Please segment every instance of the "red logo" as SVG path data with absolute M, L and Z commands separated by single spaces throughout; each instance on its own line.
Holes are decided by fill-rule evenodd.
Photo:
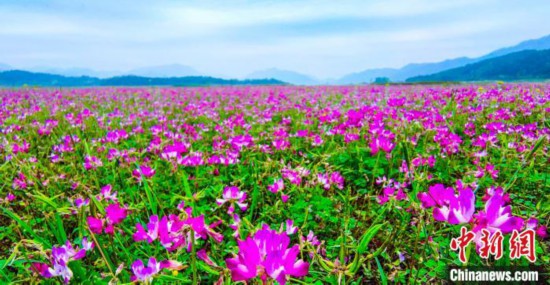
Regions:
M 531 262 L 536 262 L 535 247 L 535 233 L 531 228 L 520 233 L 515 230 L 512 233 L 510 238 L 509 255 L 510 259 L 518 259 L 524 256 Z M 479 250 L 479 256 L 486 259 L 493 255 L 496 261 L 503 256 L 503 242 L 504 238 L 502 233 L 498 230 L 492 234 L 486 229 L 482 229 Z M 466 230 L 466 227 L 461 227 L 461 233 L 459 237 L 451 240 L 450 249 L 459 251 L 459 258 L 462 263 L 466 263 L 467 261 L 465 252 L 468 245 L 473 241 L 476 236 L 474 232 Z
M 450 245 L 452 250 L 459 250 L 459 258 L 462 263 L 466 263 L 467 261 L 465 254 L 465 250 L 469 243 L 474 239 L 475 235 L 472 231 L 467 231 L 466 227 L 462 227 L 461 229 L 461 233 L 460 237 L 456 238 L 453 238 Z

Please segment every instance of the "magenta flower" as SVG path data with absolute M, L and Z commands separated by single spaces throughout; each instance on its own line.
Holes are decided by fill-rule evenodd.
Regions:
M 200 249 L 202 250 L 197 251 L 197 257 L 209 265 L 216 267 L 218 266 L 208 255 L 205 249 Z
M 308 175 L 309 175 L 309 171 L 306 169 L 302 167 L 297 167 L 295 170 L 287 168 L 282 169 L 281 174 L 282 172 L 282 177 L 290 181 L 290 183 L 294 184 L 299 186 L 302 182 L 302 178 Z
M 95 234 L 101 234 L 103 229 L 103 220 L 95 218 L 90 216 L 91 217 L 87 217 L 87 221 L 89 229 Z
M 158 274 L 163 269 L 180 270 L 182 268 L 182 264 L 176 261 L 170 260 L 166 260 L 159 262 L 153 257 L 151 257 L 148 262 L 146 267 L 141 259 L 136 260 L 132 265 L 132 271 L 134 275 L 131 278 L 132 281 L 139 281 L 144 282 L 148 284 L 152 281 L 154 276 Z
M 109 183 L 108 185 L 103 186 L 100 191 L 100 195 L 97 195 L 96 198 L 99 202 L 100 201 L 103 199 L 105 199 L 107 201 L 118 202 L 117 194 L 116 190 L 115 192 L 112 192 L 112 187 Z
M 247 203 L 244 203 L 247 197 L 247 195 L 244 191 L 240 191 L 238 187 L 234 186 L 228 186 L 223 189 L 222 199 L 217 199 L 216 202 L 220 207 L 224 204 L 229 203 L 228 214 L 233 214 L 234 210 L 234 204 L 237 204 L 242 211 L 247 211 Z
M 208 239 L 206 238 L 211 237 L 218 242 L 222 242 L 223 235 L 217 233 L 210 228 L 212 227 L 205 224 L 203 215 L 196 217 L 191 217 L 189 210 L 188 218 L 182 220 L 176 215 L 163 216 L 159 222 L 159 217 L 154 215 L 149 218 L 149 222 L 146 229 L 140 224 L 136 224 L 136 232 L 132 235 L 135 242 L 146 240 L 149 244 L 158 239 L 162 246 L 169 251 L 173 251 L 186 245 L 189 250 L 191 246 L 190 230 L 194 231 L 197 238 Z
M 504 234 L 512 232 L 514 230 L 520 230 L 523 226 L 523 221 L 521 218 L 513 216 L 511 210 L 511 206 L 505 204 L 504 196 L 499 192 L 495 192 L 495 194 L 486 202 L 484 211 L 479 211 L 475 216 L 475 222 L 473 230 L 475 232 L 481 232 L 481 229 L 486 229 L 492 233 L 499 229 Z
M 272 185 L 268 185 L 268 190 L 273 193 L 281 193 L 281 198 L 283 202 L 284 203 L 288 202 L 289 196 L 284 194 L 282 191 L 283 191 L 285 187 L 283 179 L 277 179 Z
M 30 269 L 37 272 L 45 278 L 61 277 L 66 285 L 74 275 L 68 265 L 70 261 L 81 259 L 85 257 L 87 251 L 91 251 L 94 246 L 92 242 L 89 242 L 85 236 L 82 240 L 82 249 L 74 248 L 71 243 L 67 240 L 65 245 L 57 247 L 53 245 L 51 252 L 51 256 L 50 261 L 52 266 L 48 267 L 48 265 L 43 263 L 33 263 Z
M 127 216 L 128 210 L 124 208 L 121 208 L 119 204 L 110 204 L 110 205 L 106 207 L 105 212 L 106 210 L 106 217 L 110 223 L 111 224 L 115 225 L 121 223 Z
M 268 185 L 268 190 L 271 192 L 276 194 L 277 193 L 280 191 L 284 190 L 284 183 L 282 179 L 277 179 L 272 185 Z
M 525 228 L 528 229 L 534 230 L 537 235 L 543 239 L 547 237 L 547 227 L 543 225 L 542 226 L 538 226 L 538 219 L 531 217 L 526 221 L 526 225 Z
M 258 277 L 264 281 L 271 278 L 283 285 L 287 283 L 288 276 L 299 277 L 307 275 L 309 271 L 309 263 L 297 259 L 300 251 L 299 246 L 295 245 L 288 249 L 290 239 L 286 233 L 278 233 L 272 230 L 268 226 L 264 226 L 263 228 L 255 233 L 253 237 L 238 241 L 239 254 L 232 258 L 226 259 L 227 266 L 231 273 L 233 281 L 244 281 Z
M 397 183 L 399 185 L 393 186 L 389 185 L 383 189 L 383 194 L 377 197 L 378 203 L 382 205 L 388 202 L 390 198 L 394 197 L 393 198 L 398 201 L 407 199 L 407 196 L 403 190 L 402 187 L 406 187 L 406 183 L 402 186 Z M 397 194 L 396 192 L 397 189 Z
M 143 177 L 147 178 L 151 178 L 155 173 L 156 171 L 148 166 L 146 165 L 142 165 L 137 169 L 133 170 L 132 175 L 139 181 L 141 181 Z
M 147 232 L 140 223 L 136 224 L 137 231 L 136 231 L 133 236 L 134 241 L 138 242 L 143 240 L 147 240 L 148 243 L 152 243 L 153 241 L 157 239 L 158 235 L 159 224 L 159 220 L 157 215 L 154 215 L 149 218 L 150 220 L 148 224 L 147 225 Z
M 13 202 L 11 201 L 15 200 L 15 195 L 9 192 L 8 192 L 4 200 L 4 201 L 9 202 Z
M 280 228 L 279 231 L 279 232 L 283 232 L 283 230 L 284 228 L 287 235 L 291 235 L 297 232 L 298 228 L 294 226 L 293 222 L 294 221 L 289 219 L 284 223 L 282 223 Z
M 83 164 L 86 170 L 95 169 L 102 166 L 103 165 L 102 161 L 98 158 L 94 156 L 86 156 Z
M 317 178 L 318 183 L 323 186 L 323 187 L 325 190 L 329 190 L 330 189 L 330 185 L 329 178 L 325 173 L 318 173 Z
M 433 212 L 434 219 L 438 221 L 446 221 L 452 224 L 460 224 L 467 223 L 471 220 L 475 210 L 475 196 L 471 188 L 462 186 L 461 181 L 457 181 L 457 186 L 459 194 L 455 195 L 455 190 L 451 187 L 446 188 L 441 184 L 437 184 L 433 186 L 430 186 L 428 193 L 419 193 L 417 198 L 421 201 L 424 208 L 429 208 L 434 207 Z
M 90 231 L 96 234 L 100 234 L 104 231 L 108 234 L 114 234 L 114 225 L 121 223 L 127 216 L 129 210 L 122 208 L 117 204 L 111 204 L 105 209 L 106 213 L 106 219 L 99 219 L 91 216 L 87 217 L 87 221 Z
M 89 198 L 84 199 L 79 197 L 75 199 L 73 203 L 72 201 L 73 205 L 77 208 L 80 208 L 88 205 L 90 201 Z
M 454 189 L 451 187 L 446 187 L 442 184 L 435 184 L 437 185 L 430 186 L 428 192 L 418 192 L 417 197 L 421 202 L 423 208 L 431 208 L 435 206 L 442 206 L 446 205 L 450 203 L 449 197 L 454 195 Z
M 338 189 L 342 190 L 344 186 L 344 179 L 342 175 L 338 172 L 332 172 L 330 176 L 330 182 L 331 184 L 336 186 Z
M 26 176 L 23 173 L 19 172 L 16 178 L 15 177 L 12 184 L 12 188 L 16 190 L 21 189 L 21 190 L 26 189 L 28 185 Z
M 380 135 L 373 139 L 369 144 L 369 146 L 373 155 L 377 154 L 380 150 L 385 151 L 383 152 L 389 153 L 392 151 L 396 144 L 392 142 L 392 139 L 387 137 L 383 135 Z

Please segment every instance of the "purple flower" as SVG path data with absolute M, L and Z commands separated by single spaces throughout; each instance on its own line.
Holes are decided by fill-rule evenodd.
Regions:
M 332 172 L 330 176 L 330 182 L 331 184 L 336 186 L 338 189 L 342 190 L 344 186 L 344 179 L 342 175 L 338 172 Z
M 52 246 L 50 261 L 52 265 L 49 268 L 47 264 L 39 263 L 34 263 L 30 269 L 36 271 L 45 278 L 62 277 L 64 284 L 68 284 L 73 275 L 73 274 L 68 265 L 70 261 L 84 258 L 87 251 L 93 250 L 93 243 L 89 242 L 85 236 L 82 240 L 82 249 L 74 248 L 71 243 L 67 240 L 64 246 Z
M 99 202 L 100 201 L 103 199 L 105 199 L 107 201 L 118 202 L 117 196 L 117 192 L 112 192 L 112 187 L 110 184 L 106 184 L 108 185 L 103 186 L 100 191 L 100 195 L 97 195 L 96 198 Z
M 182 268 L 182 264 L 176 261 L 170 260 L 166 260 L 159 262 L 153 257 L 151 257 L 148 262 L 146 267 L 141 259 L 136 260 L 131 266 L 133 274 L 134 274 L 131 278 L 132 281 L 141 281 L 146 283 L 150 283 L 153 279 L 153 277 L 159 273 L 163 269 L 178 270 Z
M 284 190 L 284 183 L 282 179 L 277 179 L 273 184 L 268 186 L 268 190 L 273 193 L 278 193 L 280 191 Z
M 495 192 L 495 194 L 486 202 L 484 211 L 479 211 L 475 217 L 475 225 L 473 229 L 474 232 L 481 232 L 481 229 L 486 229 L 492 233 L 499 230 L 504 234 L 512 232 L 514 230 L 520 230 L 523 226 L 523 221 L 521 218 L 513 216 L 511 210 L 511 206 L 505 204 L 504 196 L 500 192 Z
M 148 166 L 146 165 L 142 165 L 137 169 L 133 170 L 132 175 L 139 181 L 141 181 L 143 177 L 150 178 L 154 175 L 156 171 Z
M 475 196 L 471 188 L 467 187 L 463 187 L 462 182 L 458 180 L 457 185 L 459 194 L 455 196 L 455 190 L 451 187 L 446 187 L 440 183 L 429 187 L 428 193 L 419 193 L 417 196 L 424 208 L 429 208 L 434 207 L 433 214 L 434 219 L 438 221 L 446 221 L 452 224 L 460 224 L 467 223 L 471 220 L 475 210 Z
M 526 221 L 526 225 L 525 228 L 528 229 L 534 230 L 537 235 L 543 239 L 547 237 L 547 227 L 543 225 L 538 227 L 538 219 L 531 217 Z
M 100 219 L 95 218 L 90 216 L 91 217 L 87 217 L 87 222 L 90 230 L 95 234 L 101 234 L 103 229 L 103 221 Z
M 330 184 L 328 176 L 324 173 L 318 173 L 317 178 L 318 183 L 323 186 L 323 187 L 325 190 L 329 190 L 330 188 Z
M 280 228 L 279 232 L 283 232 L 284 227 L 286 229 L 285 231 L 287 235 L 291 235 L 295 233 L 299 229 L 293 225 L 293 220 L 288 219 L 285 223 L 282 223 Z
M 212 260 L 208 255 L 205 249 L 200 249 L 202 250 L 197 251 L 197 257 L 202 260 L 209 265 L 217 267 L 218 265 L 213 261 Z
M 247 203 L 244 203 L 247 197 L 247 195 L 244 191 L 240 191 L 238 187 L 234 186 L 229 186 L 224 188 L 223 192 L 222 199 L 217 199 L 216 202 L 219 206 L 221 206 L 226 203 L 229 203 L 230 205 L 228 209 L 228 214 L 233 214 L 234 210 L 234 204 L 237 204 L 242 211 L 247 211 Z
M 109 234 L 114 234 L 114 225 L 121 223 L 127 216 L 128 212 L 127 208 L 122 208 L 117 204 L 111 204 L 105 209 L 106 213 L 106 219 L 99 219 L 91 216 L 87 217 L 87 221 L 90 231 L 96 234 L 101 234 L 103 230 Z
M 133 236 L 134 241 L 138 242 L 143 240 L 147 240 L 148 243 L 152 243 L 153 241 L 157 239 L 158 235 L 159 225 L 159 219 L 157 215 L 154 215 L 149 218 L 149 222 L 147 225 L 147 232 L 140 223 L 136 224 L 137 231 L 135 232 Z
M 111 222 L 109 223 L 115 225 L 121 223 L 127 216 L 127 214 L 128 210 L 124 208 L 121 208 L 119 204 L 110 204 L 110 205 L 106 207 L 105 212 L 106 210 L 106 218 Z
M 227 266 L 231 273 L 233 281 L 245 281 L 257 277 L 264 281 L 269 277 L 277 281 L 282 285 L 286 284 L 288 276 L 299 277 L 307 275 L 309 270 L 309 263 L 297 259 L 300 251 L 299 246 L 295 245 L 289 248 L 290 239 L 286 233 L 278 233 L 265 225 L 261 230 L 257 231 L 253 237 L 238 241 L 239 254 L 232 258 L 226 259 Z
M 159 220 L 158 216 L 154 215 L 149 218 L 149 222 L 146 229 L 140 224 L 136 224 L 136 232 L 132 235 L 135 242 L 146 240 L 149 244 L 158 239 L 162 246 L 169 251 L 173 251 L 186 245 L 190 249 L 191 243 L 190 234 L 190 230 L 194 231 L 197 238 L 208 239 L 206 238 L 211 237 L 218 242 L 222 242 L 223 236 L 220 234 L 213 231 L 210 226 L 205 224 L 203 215 L 196 217 L 192 217 L 189 215 L 187 219 L 182 220 L 176 215 L 172 214 L 168 216 L 164 216 Z
M 387 153 L 390 153 L 393 149 L 395 147 L 395 143 L 392 142 L 392 139 L 383 135 L 380 135 L 375 138 L 371 141 L 369 145 L 371 149 L 372 154 L 374 155 L 378 153 L 380 149 L 381 150 Z
M 95 169 L 102 166 L 103 165 L 102 161 L 98 158 L 94 156 L 86 156 L 83 164 L 86 170 Z

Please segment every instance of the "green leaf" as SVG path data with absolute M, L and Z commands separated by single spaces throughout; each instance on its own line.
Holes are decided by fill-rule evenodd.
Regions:
M 360 254 L 364 254 L 368 249 L 369 244 L 372 239 L 377 233 L 385 223 L 381 223 L 383 224 L 378 224 L 370 227 L 365 233 L 362 237 L 360 242 L 357 248 L 357 252 Z

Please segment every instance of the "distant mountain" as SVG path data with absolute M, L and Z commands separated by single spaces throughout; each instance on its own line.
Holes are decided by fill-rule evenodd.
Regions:
M 529 40 L 522 42 L 517 45 L 510 47 L 499 49 L 479 58 L 481 60 L 500 56 L 520 51 L 527 50 L 543 50 L 550 49 L 550 35 L 548 35 L 538 39 Z
M 99 78 L 113 76 L 119 73 L 115 72 L 111 72 L 99 71 L 87 68 L 74 67 L 68 68 L 59 68 L 43 66 L 37 66 L 28 69 L 28 71 L 38 73 L 45 73 L 73 77 L 89 76 L 90 77 L 101 77 Z
M 246 78 L 251 79 L 270 78 L 297 85 L 311 85 L 320 84 L 317 80 L 307 75 L 299 73 L 293 71 L 277 69 L 276 68 L 273 68 L 254 72 L 248 75 Z
M 514 46 L 496 50 L 488 54 L 481 57 L 475 58 L 462 57 L 433 63 L 415 63 L 406 65 L 399 69 L 386 68 L 384 69 L 372 69 L 350 74 L 343 77 L 336 82 L 340 84 L 355 84 L 372 82 L 377 77 L 387 77 L 391 80 L 396 82 L 403 81 L 408 78 L 423 75 L 431 74 L 477 62 L 487 59 L 496 57 L 524 50 L 539 50 L 550 49 L 550 35 L 541 38 L 522 42 Z
M 451 69 L 430 75 L 418 76 L 407 79 L 406 82 L 432 82 L 455 81 L 475 81 L 498 80 L 506 81 L 525 80 L 545 80 L 550 79 L 550 49 L 545 50 L 529 50 L 512 53 L 497 57 L 487 59 L 461 67 Z
M 178 64 L 172 64 L 170 65 L 165 65 L 146 67 L 131 70 L 125 74 L 140 76 L 164 78 L 165 77 L 174 77 L 197 76 L 201 74 L 192 67 Z
M 107 78 L 103 79 L 95 77 L 84 76 L 78 77 L 70 77 L 45 73 L 36 73 L 18 70 L 4 71 L 0 73 L 0 86 L 6 86 L 15 87 L 24 85 L 49 87 L 58 86 L 120 86 L 198 86 L 221 85 L 278 85 L 285 84 L 284 82 L 272 79 L 241 80 L 231 79 L 223 79 L 211 77 L 198 76 L 159 78 L 132 76 L 123 76 Z
M 0 63 L 0 71 L 2 71 L 11 70 L 12 68 L 12 67 L 6 64 L 4 64 Z
M 394 78 L 394 75 L 400 70 L 389 68 L 382 68 L 378 69 L 371 69 L 355 73 L 349 74 L 341 78 L 336 81 L 337 84 L 353 84 L 370 83 L 374 81 L 378 77 L 383 77 Z

